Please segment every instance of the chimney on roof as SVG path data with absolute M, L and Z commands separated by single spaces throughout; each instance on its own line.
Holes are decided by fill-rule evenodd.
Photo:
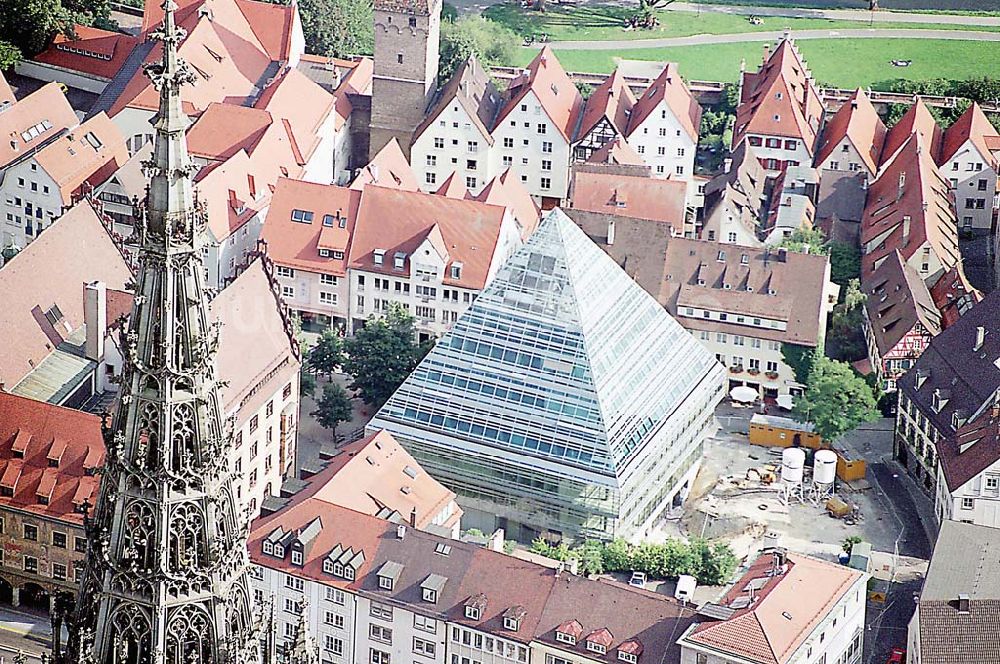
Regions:
M 976 338 L 975 345 L 973 349 L 975 351 L 979 351 L 982 347 L 984 343 L 986 334 L 986 330 L 984 326 L 978 326 L 976 330 Z
M 372 164 L 369 168 L 371 175 L 373 180 L 377 182 L 379 179 L 379 166 L 376 164 Z
M 410 526 L 416 528 L 417 518 L 417 510 L 415 506 L 411 508 L 410 519 Z
M 960 593 L 958 596 L 958 612 L 964 614 L 968 614 L 970 611 L 970 598 L 968 594 L 964 593 Z
M 905 171 L 900 173 L 898 181 L 898 185 L 897 200 L 901 198 L 903 194 L 906 180 L 906 175 Z
M 406 531 L 406 525 L 402 524 L 398 524 L 396 530 L 397 538 L 401 540 L 405 539 Z
M 911 217 L 908 215 L 904 215 L 902 221 L 902 240 L 903 246 L 907 245 L 909 241 L 911 224 Z
M 100 281 L 85 284 L 84 299 L 84 322 L 86 330 L 85 347 L 85 357 L 96 362 L 101 362 L 105 352 L 105 339 L 107 332 L 107 307 L 106 284 Z
M 723 169 L 723 173 L 729 173 L 732 168 L 733 161 L 731 157 L 724 158 Z
M 608 219 L 607 234 L 607 239 L 606 244 L 609 246 L 613 246 L 615 239 L 615 221 L 613 217 Z
M 486 548 L 493 551 L 502 553 L 504 551 L 505 537 L 505 532 L 503 528 L 498 528 L 490 537 L 486 545 Z
M 851 100 L 851 109 L 853 110 L 857 110 L 858 106 L 858 102 L 856 98 L 855 98 Z

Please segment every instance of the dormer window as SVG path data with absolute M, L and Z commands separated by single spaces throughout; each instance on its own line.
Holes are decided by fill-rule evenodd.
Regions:
M 556 632 L 556 640 L 562 643 L 570 645 L 576 645 L 576 638 L 570 634 L 565 633 L 561 632 Z
M 391 561 L 386 561 L 379 569 L 377 573 L 379 588 L 383 590 L 392 591 L 403 570 L 403 565 L 397 562 Z
M 265 540 L 262 545 L 262 549 L 264 553 L 269 555 L 273 555 L 274 551 L 274 546 L 272 542 Z
M 333 227 L 335 219 L 333 215 L 327 214 L 323 216 L 323 226 L 328 227 Z
M 504 617 L 504 629 L 512 631 L 518 631 L 520 625 L 520 621 L 511 617 Z
M 620 650 L 618 653 L 618 660 L 624 662 L 628 664 L 636 664 L 637 658 L 634 654 L 626 652 Z
M 344 258 L 344 252 L 340 251 L 332 251 L 332 256 L 334 259 L 341 260 Z
M 520 605 L 514 605 L 506 610 L 503 614 L 503 621 L 504 629 L 515 632 L 519 630 L 521 624 L 526 612 L 525 608 Z
M 291 220 L 295 222 L 310 224 L 313 219 L 313 212 L 297 209 L 293 209 L 291 215 Z
M 618 646 L 617 656 L 618 660 L 627 664 L 636 664 L 639 657 L 641 656 L 643 648 L 640 642 L 636 640 L 630 640 L 622 643 Z
M 406 254 L 402 252 L 396 252 L 394 255 L 394 261 L 393 266 L 395 270 L 400 270 L 404 269 Z
M 477 621 L 481 619 L 481 612 L 479 608 L 472 606 L 465 606 L 465 618 L 472 620 L 477 620 Z
M 436 603 L 444 587 L 447 582 L 447 578 L 436 574 L 430 574 L 421 585 L 421 596 L 424 601 L 432 603 Z
M 606 654 L 606 647 L 602 644 L 591 641 L 587 641 L 586 646 L 587 650 L 593 652 L 600 654 Z
M 488 603 L 488 599 L 486 595 L 482 593 L 478 593 L 467 600 L 464 608 L 465 618 L 477 621 L 481 619 Z
M 300 566 L 304 565 L 303 564 L 303 553 L 297 550 L 293 550 L 291 556 L 291 560 L 292 564 Z
M 382 589 L 391 591 L 393 588 L 393 579 L 389 577 L 381 576 L 378 577 L 379 583 L 379 587 Z
M 319 249 L 319 256 L 322 257 L 326 258 L 330 257 L 330 251 L 327 249 Z
M 570 620 L 556 627 L 555 634 L 556 641 L 569 645 L 576 645 L 577 641 L 582 634 L 583 628 L 581 624 L 576 620 Z
M 384 263 L 385 249 L 376 249 L 374 252 L 374 263 L 377 265 L 383 265 Z
M 458 280 L 462 278 L 462 272 L 463 264 L 460 262 L 456 262 L 451 265 L 450 270 L 450 275 L 451 279 Z
M 280 558 L 284 558 L 285 554 L 284 546 L 279 544 L 275 544 L 273 548 L 273 556 Z

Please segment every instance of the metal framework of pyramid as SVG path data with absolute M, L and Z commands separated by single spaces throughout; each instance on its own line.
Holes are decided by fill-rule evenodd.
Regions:
M 368 427 L 389 429 L 429 472 L 459 494 L 459 501 L 471 518 L 500 517 L 499 525 L 529 527 L 522 535 L 551 530 L 569 536 L 626 536 L 655 517 L 691 476 L 701 456 L 701 445 L 724 389 L 724 370 L 711 354 L 558 209 L 548 214 L 535 234 L 507 262 L 477 300 L 378 413 Z

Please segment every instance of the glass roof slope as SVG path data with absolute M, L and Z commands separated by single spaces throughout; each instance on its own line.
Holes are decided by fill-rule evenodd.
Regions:
M 715 365 L 715 359 L 559 209 L 548 213 L 536 233 L 510 258 L 480 296 L 383 407 L 369 426 L 377 427 L 396 422 L 450 437 L 489 447 L 510 455 L 523 455 L 615 478 Z

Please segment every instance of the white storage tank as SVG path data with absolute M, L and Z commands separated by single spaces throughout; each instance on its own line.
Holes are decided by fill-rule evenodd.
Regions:
M 813 480 L 815 484 L 822 485 L 833 484 L 835 480 L 838 457 L 834 451 L 827 449 L 816 451 L 814 458 L 813 473 Z
M 697 587 L 697 582 L 694 576 L 687 575 L 679 575 L 675 592 L 675 598 L 682 601 L 692 601 L 694 593 Z
M 806 456 L 805 451 L 800 448 L 792 447 L 784 449 L 782 456 L 781 481 L 787 484 L 800 484 L 803 478 L 805 461 Z

